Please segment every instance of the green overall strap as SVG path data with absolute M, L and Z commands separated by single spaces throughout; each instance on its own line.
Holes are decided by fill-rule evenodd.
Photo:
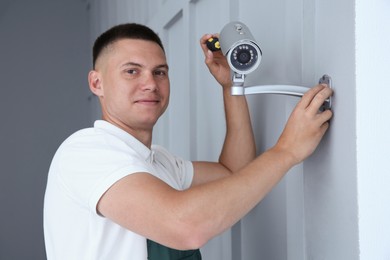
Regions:
M 202 259 L 201 254 L 199 249 L 195 250 L 189 250 L 183 251 L 170 248 L 167 247 L 157 243 L 148 239 L 147 241 L 148 259 L 149 260 L 200 260 Z

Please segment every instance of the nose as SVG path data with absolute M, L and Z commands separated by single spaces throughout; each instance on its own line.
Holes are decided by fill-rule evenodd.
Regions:
M 145 91 L 149 91 L 154 92 L 158 90 L 158 86 L 153 73 L 151 72 L 146 72 L 143 78 L 142 89 Z

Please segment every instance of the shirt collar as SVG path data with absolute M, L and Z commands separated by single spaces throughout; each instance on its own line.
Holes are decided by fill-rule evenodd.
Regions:
M 120 139 L 137 152 L 145 161 L 149 162 L 153 162 L 154 160 L 154 151 L 151 150 L 141 142 L 133 136 L 122 129 L 106 121 L 102 120 L 96 120 L 94 124 L 94 128 L 102 130 L 119 138 Z

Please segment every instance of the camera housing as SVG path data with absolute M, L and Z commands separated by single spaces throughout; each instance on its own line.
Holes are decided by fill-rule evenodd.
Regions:
M 244 75 L 248 74 L 254 71 L 260 64 L 262 56 L 262 52 L 259 46 L 256 42 L 254 38 L 246 25 L 241 22 L 235 21 L 229 23 L 225 25 L 220 34 L 220 38 L 219 38 L 221 49 L 223 53 L 227 58 L 230 68 L 236 73 Z

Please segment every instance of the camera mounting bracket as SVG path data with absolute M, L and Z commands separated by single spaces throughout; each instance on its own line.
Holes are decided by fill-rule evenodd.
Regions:
M 302 97 L 310 88 L 302 86 L 292 85 L 262 85 L 248 86 L 244 86 L 245 74 L 234 73 L 233 78 L 233 85 L 231 89 L 231 95 L 238 95 L 261 94 L 278 94 Z M 319 80 L 319 84 L 326 84 L 332 88 L 331 77 L 327 75 L 323 75 Z M 321 110 L 331 109 L 332 105 L 332 101 L 331 97 L 327 99 L 321 108 Z
M 245 86 L 244 88 L 245 76 L 247 75 L 243 74 L 242 74 L 234 72 L 233 77 L 232 82 L 233 80 L 233 85 L 231 90 L 231 94 L 234 95 L 245 95 Z

